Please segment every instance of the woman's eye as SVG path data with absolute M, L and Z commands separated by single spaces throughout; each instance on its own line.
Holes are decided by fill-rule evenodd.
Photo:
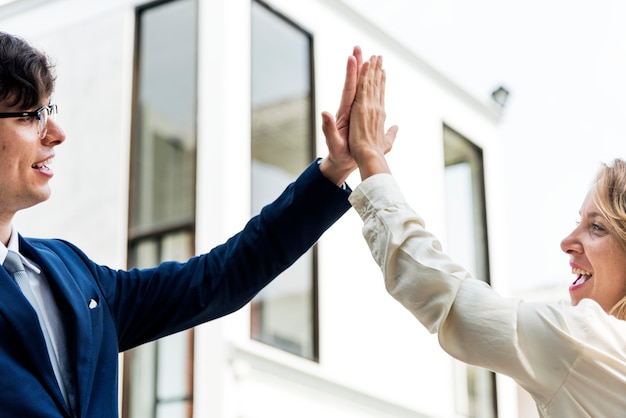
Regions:
M 597 231 L 602 232 L 600 231 L 605 231 L 604 227 L 601 225 L 596 223 L 592 223 L 591 226 L 591 228 L 595 231 Z

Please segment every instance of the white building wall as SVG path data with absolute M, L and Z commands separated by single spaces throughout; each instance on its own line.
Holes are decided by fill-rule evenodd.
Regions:
M 454 417 L 453 364 L 431 335 L 385 291 L 381 276 L 360 233 L 361 221 L 352 210 L 322 237 L 319 247 L 320 357 L 319 365 L 249 340 L 249 308 L 197 328 L 194 405 L 196 417 L 227 418 L 338 417 Z M 60 106 L 60 120 L 68 139 L 58 150 L 54 163 L 53 195 L 49 202 L 22 213 L 15 221 L 25 235 L 62 237 L 77 244 L 96 261 L 114 267 L 125 267 L 135 6 L 143 3 L 138 0 L 15 0 L 0 8 L 0 30 L 18 34 L 45 50 L 57 64 L 58 79 L 55 100 Z M 347 57 L 355 44 L 363 47 L 365 55 L 383 54 L 387 71 L 387 123 L 400 125 L 399 135 L 389 159 L 393 171 L 412 205 L 426 218 L 428 227 L 442 238 L 446 236 L 444 207 L 442 124 L 448 125 L 484 149 L 492 283 L 500 292 L 507 293 L 502 254 L 506 233 L 501 206 L 501 154 L 497 109 L 475 100 L 339 0 L 274 0 L 267 2 L 314 35 L 317 116 L 323 110 L 334 112 L 339 102 Z M 199 98 L 197 212 L 197 250 L 203 253 L 241 229 L 249 217 L 250 0 L 200 0 Z M 499 408 L 501 417 L 517 417 L 516 389 L 507 378 L 499 378 Z M 326 154 L 321 128 L 317 136 L 319 156 Z M 360 183 L 357 174 L 348 181 L 353 187 Z

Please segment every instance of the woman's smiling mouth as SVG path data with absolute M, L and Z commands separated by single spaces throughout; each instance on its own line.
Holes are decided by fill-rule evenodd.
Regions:
M 577 276 L 577 277 L 570 287 L 570 289 L 576 288 L 582 285 L 588 280 L 592 277 L 592 273 L 582 269 L 573 267 L 572 270 L 572 274 L 578 275 Z

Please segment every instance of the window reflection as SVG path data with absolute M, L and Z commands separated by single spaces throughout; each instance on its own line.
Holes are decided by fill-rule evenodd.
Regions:
M 165 260 L 185 261 L 194 254 L 196 143 L 196 38 L 197 0 L 175 0 L 138 9 L 137 16 L 138 39 L 135 98 L 131 160 L 131 180 L 129 222 L 128 266 L 141 268 L 154 266 Z M 136 348 L 125 353 L 123 415 L 128 418 L 191 418 L 193 414 L 192 395 L 193 331 L 185 331 Z
M 131 206 L 131 229 L 138 232 L 183 222 L 193 222 L 194 214 L 195 173 L 196 85 L 196 36 L 195 25 L 196 13 L 195 0 L 176 0 L 157 7 L 140 10 L 138 18 L 139 32 L 138 68 L 134 127 Z
M 252 130 L 251 134 L 252 172 L 252 214 L 257 214 L 265 204 L 270 202 L 310 163 L 313 153 L 313 134 L 311 71 L 311 40 L 309 35 L 258 2 L 252 2 Z M 316 326 L 314 279 L 314 251 L 310 251 L 258 295 L 252 302 L 251 334 L 253 338 L 292 353 L 311 359 L 318 358 L 315 338 Z

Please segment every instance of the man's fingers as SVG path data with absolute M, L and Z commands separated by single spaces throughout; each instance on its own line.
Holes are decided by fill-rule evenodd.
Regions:
M 334 117 L 329 113 L 325 111 L 323 112 L 322 113 L 322 130 L 324 134 L 326 137 L 333 136 L 334 134 L 337 130 Z
M 359 46 L 355 46 L 353 49 L 353 56 L 355 57 L 356 63 L 357 72 L 356 77 L 357 75 L 357 81 L 360 74 L 362 63 L 363 63 L 362 52 L 361 48 Z
M 358 79 L 357 70 L 358 72 L 357 63 L 357 58 L 354 56 L 349 56 L 346 67 L 346 73 L 342 95 L 339 109 L 337 113 L 338 119 L 343 114 L 349 113 L 349 109 L 354 100 Z

